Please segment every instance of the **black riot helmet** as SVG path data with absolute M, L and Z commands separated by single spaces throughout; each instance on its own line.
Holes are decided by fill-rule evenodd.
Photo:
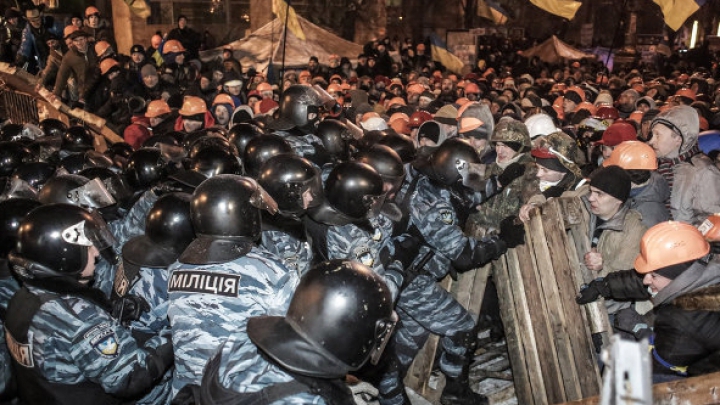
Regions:
M 45 136 L 56 137 L 62 137 L 66 133 L 68 128 L 66 124 L 61 121 L 57 119 L 51 118 L 46 118 L 40 122 L 39 126 L 45 135 Z
M 55 172 L 55 168 L 52 164 L 45 162 L 29 162 L 31 163 L 26 163 L 20 166 L 13 172 L 12 177 L 13 178 L 21 180 L 25 182 L 35 189 L 40 190 L 47 181 L 52 177 Z
M 179 258 L 179 262 L 194 264 L 223 263 L 244 255 L 261 235 L 261 209 L 265 209 L 273 213 L 277 212 L 277 205 L 255 180 L 237 175 L 225 174 L 213 177 L 201 183 L 194 191 L 191 202 L 190 217 L 197 237 Z
M 174 262 L 191 242 L 195 236 L 190 217 L 190 203 L 192 196 L 187 193 L 176 193 L 163 194 L 155 203 L 149 211 L 146 218 L 144 235 L 140 235 L 129 240 L 122 248 L 123 259 L 136 265 L 157 268 L 165 268 Z
M 243 156 L 244 152 L 249 141 L 252 139 L 260 136 L 264 133 L 261 129 L 254 125 L 249 123 L 241 123 L 236 125 L 235 125 L 229 130 L 228 139 L 232 144 L 234 144 L 238 151 L 238 156 Z
M 480 164 L 480 158 L 477 152 L 469 142 L 458 138 L 452 138 L 443 142 L 432 154 L 427 161 L 416 162 L 416 167 L 422 172 L 426 174 L 433 180 L 438 182 L 443 185 L 448 186 L 455 185 L 458 181 L 463 179 L 464 174 L 472 164 Z
M 143 142 L 142 147 L 156 147 L 160 144 L 175 146 L 181 146 L 181 142 L 175 137 L 169 134 L 165 133 L 166 134 L 155 134 L 151 136 Z
M 385 191 L 389 193 L 397 192 L 403 181 L 405 174 L 405 169 L 402 161 L 400 157 L 394 150 L 387 146 L 383 145 L 375 145 L 367 150 L 361 151 L 355 156 L 355 160 L 361 163 L 366 163 L 376 170 L 387 186 Z
M 20 140 L 23 136 L 23 132 L 24 126 L 21 124 L 10 123 L 5 125 L 0 128 L 0 140 L 5 141 L 16 141 Z
M 105 153 L 113 162 L 114 166 L 124 170 L 127 161 L 134 151 L 131 145 L 125 142 L 118 142 L 109 146 Z
M 262 316 L 249 318 L 247 329 L 249 337 L 255 345 L 285 368 L 298 374 L 322 378 L 344 378 L 348 372 L 358 370 L 370 359 L 375 365 L 391 335 L 398 318 L 394 311 L 390 291 L 383 279 L 367 267 L 359 263 L 345 260 L 332 260 L 316 264 L 304 275 L 295 291 L 286 316 Z
M 55 176 L 48 180 L 38 194 L 38 200 L 44 204 L 61 203 L 74 205 L 89 208 L 103 208 L 115 204 L 116 201 L 100 179 L 95 179 L 91 180 L 83 176 L 70 174 Z
M 114 245 L 114 239 L 104 220 L 96 213 L 91 213 L 81 207 L 65 204 L 50 204 L 33 209 L 20 223 L 15 250 L 8 257 L 16 274 L 22 278 L 28 279 L 69 276 L 78 281 L 89 260 L 88 247 L 95 246 L 100 252 Z
M 269 159 L 274 156 L 285 153 L 293 153 L 292 147 L 285 139 L 278 135 L 274 134 L 268 134 L 250 140 L 247 145 L 244 153 L 242 157 L 243 164 L 246 175 L 255 178 L 258 176 L 262 164 Z
M 271 158 L 262 165 L 258 178 L 258 182 L 278 204 L 278 210 L 282 215 L 298 217 L 305 213 L 307 209 L 317 206 L 322 202 L 323 196 L 322 180 L 319 172 L 308 160 L 293 154 L 281 154 Z
M 278 118 L 268 124 L 271 129 L 287 131 L 296 128 L 305 133 L 314 132 L 320 117 L 320 109 L 323 104 L 321 97 L 313 87 L 298 84 L 289 86 L 283 93 L 280 101 L 279 114 Z
M 80 126 L 73 126 L 68 128 L 62 137 L 61 149 L 72 152 L 83 152 L 94 148 L 94 137 L 87 128 Z
M 93 150 L 89 150 L 83 153 L 73 153 L 60 160 L 60 167 L 64 169 L 71 174 L 77 174 L 86 168 L 101 167 L 108 168 L 114 165 L 113 160 L 106 155 L 100 153 Z
M 33 209 L 41 205 L 41 203 L 35 200 L 24 198 L 15 198 L 0 202 L 0 261 L 4 260 L 9 252 L 14 249 L 17 239 L 17 233 L 21 220 Z
M 352 161 L 338 164 L 331 172 L 326 180 L 325 187 L 325 198 L 333 208 L 353 220 L 360 220 L 372 217 L 377 215 L 384 202 L 385 193 L 382 179 L 375 169 L 364 163 Z
M 197 154 L 203 150 L 209 148 L 217 149 L 220 148 L 226 150 L 234 155 L 237 155 L 237 149 L 234 145 L 230 143 L 228 139 L 223 137 L 212 135 L 206 135 L 194 141 L 188 150 L 188 157 L 191 159 Z
M 132 198 L 132 190 L 125 179 L 117 173 L 108 168 L 100 167 L 94 167 L 83 170 L 78 174 L 89 179 L 93 179 L 98 178 L 103 184 L 117 202 L 122 205 L 128 200 Z
M 372 131 L 365 132 L 363 136 L 359 139 L 358 144 L 358 148 L 362 150 L 363 149 L 367 149 L 378 143 L 378 142 L 388 134 L 384 131 L 376 130 L 370 130 Z
M 400 157 L 403 163 L 409 163 L 413 161 L 416 155 L 416 149 L 413 140 L 408 136 L 398 133 L 391 129 L 387 129 L 385 136 L 378 140 L 377 144 L 381 145 L 385 145 L 393 149 Z
M 189 169 L 201 174 L 207 178 L 222 174 L 242 174 L 242 168 L 236 157 L 226 147 L 220 146 L 208 146 L 198 151 L 190 158 Z
M 32 153 L 27 147 L 16 141 L 4 141 L 0 143 L 0 176 L 10 176 L 16 168 L 23 164 L 34 160 Z
M 131 155 L 127 162 L 125 170 L 125 175 L 129 183 L 134 189 L 139 190 L 146 189 L 156 184 L 166 177 L 166 162 L 159 148 L 140 148 Z
M 352 133 L 346 125 L 341 121 L 333 119 L 324 119 L 318 126 L 316 134 L 321 141 L 326 152 L 331 156 L 333 161 L 346 161 L 349 157 L 349 144 L 353 139 Z

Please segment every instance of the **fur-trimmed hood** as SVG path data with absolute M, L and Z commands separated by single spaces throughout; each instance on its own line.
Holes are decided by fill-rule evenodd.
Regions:
M 694 311 L 711 311 L 720 312 L 720 284 L 716 284 L 708 287 L 702 288 L 680 296 L 676 298 L 672 301 L 672 304 L 685 310 Z

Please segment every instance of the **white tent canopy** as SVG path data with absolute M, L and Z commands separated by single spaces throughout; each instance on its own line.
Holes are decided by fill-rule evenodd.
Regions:
M 540 59 L 548 63 L 560 63 L 563 59 L 576 60 L 587 58 L 595 58 L 595 55 L 586 53 L 574 48 L 553 35 L 553 36 L 544 42 L 536 46 L 522 52 L 522 56 L 529 58 L 537 56 Z
M 201 52 L 200 57 L 206 63 L 221 57 L 223 49 L 231 48 L 235 57 L 244 66 L 254 66 L 257 71 L 265 71 L 271 60 L 273 65 L 280 66 L 283 62 L 283 49 L 285 49 L 285 68 L 301 68 L 306 66 L 311 56 L 317 56 L 321 64 L 327 64 L 331 54 L 336 54 L 342 57 L 346 57 L 354 63 L 363 49 L 361 45 L 345 40 L 297 15 L 298 22 L 307 40 L 298 39 L 291 30 L 287 31 L 285 46 L 283 48 L 284 26 L 283 21 L 277 18 L 245 37 L 220 47 Z

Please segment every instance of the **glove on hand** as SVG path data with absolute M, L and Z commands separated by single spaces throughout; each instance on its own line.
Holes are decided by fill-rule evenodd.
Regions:
M 112 302 L 112 316 L 120 321 L 124 324 L 138 320 L 142 314 L 150 310 L 150 306 L 144 298 L 132 295 L 128 295 L 116 300 Z
M 508 248 L 512 248 L 525 243 L 525 233 L 524 224 L 518 220 L 517 216 L 509 216 L 502 220 L 500 224 L 500 230 L 499 237 L 504 240 Z
M 350 391 L 352 392 L 354 401 L 356 405 L 375 405 L 379 404 L 378 397 L 379 393 L 378 389 L 374 387 L 370 384 L 366 382 L 359 382 L 358 384 L 349 384 Z
M 502 187 L 506 187 L 513 181 L 521 176 L 525 173 L 526 167 L 523 163 L 514 162 L 505 168 L 501 174 L 496 178 Z
M 610 296 L 610 291 L 609 287 L 607 283 L 603 278 L 599 278 L 586 285 L 582 287 L 579 293 L 576 298 L 576 302 L 582 305 L 590 303 L 596 301 L 600 297 L 606 297 Z

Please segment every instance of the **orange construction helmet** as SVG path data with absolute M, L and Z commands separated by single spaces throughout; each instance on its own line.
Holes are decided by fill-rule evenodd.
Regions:
M 98 57 L 102 56 L 108 49 L 111 49 L 111 45 L 109 42 L 105 41 L 99 41 L 95 43 L 94 48 L 95 52 Z
M 331 94 L 334 93 L 339 93 L 342 91 L 340 85 L 336 83 L 330 83 L 327 88 L 327 92 Z
M 577 86 L 569 86 L 565 92 L 565 93 L 570 92 L 574 92 L 580 96 L 582 102 L 586 100 L 586 95 L 585 91 L 581 88 Z
M 165 100 L 160 99 L 158 100 L 152 100 L 148 105 L 146 110 L 145 117 L 150 118 L 155 118 L 165 114 L 171 113 L 172 112 L 169 106 Z
M 218 104 L 229 104 L 234 107 L 234 102 L 230 95 L 224 93 L 220 93 L 213 99 L 212 106 L 214 106 Z
M 686 88 L 680 88 L 675 94 L 675 96 L 684 97 L 689 99 L 693 101 L 693 102 L 696 101 L 696 93 L 692 89 Z
M 625 141 L 616 146 L 609 158 L 603 161 L 603 166 L 608 166 L 615 165 L 627 170 L 656 170 L 658 167 L 656 154 L 653 148 L 643 142 L 637 141 Z
M 177 40 L 169 40 L 164 44 L 162 52 L 164 54 L 185 52 L 186 50 L 182 44 Z
M 685 223 L 674 221 L 660 222 L 646 231 L 641 240 L 640 253 L 635 261 L 635 270 L 642 275 L 670 266 L 687 262 L 701 258 L 708 254 L 710 250 L 710 246 L 701 232 L 693 226 Z
M 63 37 L 64 39 L 68 39 L 71 34 L 75 32 L 80 30 L 80 28 L 75 25 L 69 25 L 64 28 Z
M 104 75 L 110 71 L 113 67 L 119 66 L 119 63 L 115 60 L 111 58 L 107 58 L 102 61 L 99 66 L 102 75 Z
M 204 100 L 199 97 L 193 96 L 185 96 L 182 106 L 178 113 L 183 116 L 191 116 L 207 112 L 207 106 Z
M 272 87 L 269 83 L 265 82 L 264 82 L 257 84 L 256 90 L 261 93 L 267 91 L 273 91 L 272 88 Z
M 468 94 L 480 94 L 480 89 L 478 85 L 472 82 L 466 82 L 464 89 L 464 93 L 467 95 Z
M 416 83 L 413 84 L 408 86 L 406 90 L 408 94 L 413 93 L 417 94 L 421 94 L 425 91 L 425 87 L 423 85 Z
M 644 113 L 641 111 L 637 110 L 633 112 L 632 112 L 628 118 L 629 121 L 633 121 L 637 123 L 637 124 L 641 124 Z
M 586 110 L 590 112 L 591 116 L 596 114 L 597 108 L 594 104 L 593 104 L 587 101 L 583 101 L 577 105 L 574 111 L 576 113 L 581 110 Z
M 708 217 L 698 228 L 698 229 L 708 242 L 720 242 L 720 214 L 713 214 Z
M 99 9 L 93 6 L 90 6 L 86 8 L 85 12 L 85 16 L 88 17 L 89 17 L 96 14 L 99 15 L 100 13 Z

